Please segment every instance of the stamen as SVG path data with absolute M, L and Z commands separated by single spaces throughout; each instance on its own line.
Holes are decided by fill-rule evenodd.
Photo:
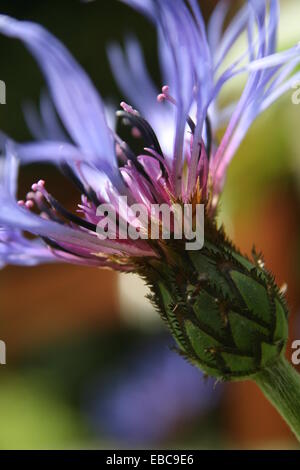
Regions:
M 45 181 L 43 180 L 39 180 L 38 182 L 33 184 L 31 188 L 35 192 L 39 190 L 42 192 L 43 188 L 44 190 L 45 185 Z
M 161 171 L 162 171 L 162 176 L 167 179 L 169 179 L 169 174 L 168 169 L 162 156 L 159 154 L 153 149 L 146 147 L 145 146 L 144 150 L 150 153 L 151 156 L 155 158 L 159 162 Z M 147 154 L 144 155 L 147 156 Z
M 114 137 L 117 145 L 117 152 L 122 151 L 125 156 L 128 159 L 126 160 L 131 160 L 135 161 L 136 160 L 136 156 L 127 143 L 120 138 L 116 133 L 114 133 Z M 122 153 L 121 155 L 117 154 L 118 157 L 119 155 L 121 159 L 122 157 Z M 118 149 L 119 146 L 119 151 Z
M 31 200 L 27 200 L 27 198 L 24 202 L 24 200 L 20 200 L 16 203 L 21 207 L 26 208 L 30 210 L 31 209 L 34 207 L 34 202 Z
M 169 87 L 170 86 L 166 85 L 162 87 L 162 93 L 157 96 L 157 101 L 160 103 L 167 101 L 176 106 L 177 106 L 177 103 L 175 99 L 169 93 Z M 190 116 L 188 115 L 186 119 L 187 123 L 188 124 L 190 128 L 192 133 L 194 133 L 195 129 L 195 124 Z
M 44 180 L 40 180 L 36 183 L 32 184 L 32 186 L 31 187 L 33 192 L 36 193 L 38 192 L 42 194 L 49 203 L 49 194 L 45 187 L 45 182 Z
M 135 116 L 139 116 L 140 115 L 138 111 L 136 110 L 130 105 L 123 101 L 120 104 L 121 108 L 126 112 Z
M 209 117 L 207 116 L 205 121 L 206 125 L 206 141 L 207 139 L 206 146 L 206 151 L 208 159 L 210 159 L 211 150 L 212 146 L 212 132 L 211 123 Z
M 167 101 L 171 102 L 172 104 L 177 105 L 177 103 L 175 99 L 169 94 L 169 87 L 170 86 L 166 85 L 162 87 L 162 93 L 157 96 L 157 101 L 160 103 L 166 100 Z
M 33 191 L 39 191 L 44 197 L 52 208 L 54 208 L 58 213 L 71 222 L 79 226 L 87 229 L 92 231 L 96 231 L 96 225 L 92 223 L 73 214 L 66 209 L 45 189 L 45 181 L 41 180 L 37 183 L 32 185 Z M 32 201 L 27 201 L 32 203 Z
M 98 206 L 100 202 L 96 194 L 89 185 L 85 184 L 83 184 L 74 171 L 72 167 L 71 168 L 67 162 L 63 162 L 61 165 L 61 170 L 65 176 L 69 178 L 69 179 L 78 189 L 81 193 L 86 195 L 95 205 L 96 206 Z
M 28 209 L 32 209 L 34 206 L 34 202 L 31 200 L 27 200 L 25 203 L 26 208 Z
M 132 127 L 136 127 L 141 133 L 143 139 L 145 140 L 146 146 L 154 148 L 159 154 L 163 156 L 161 148 L 156 135 L 154 131 L 147 121 L 138 114 L 130 113 L 126 111 L 119 111 L 115 114 L 124 120 L 125 119 L 131 123 Z
M 45 187 L 45 181 L 43 180 L 39 180 L 38 182 L 33 184 L 31 188 L 35 192 L 39 190 L 40 190 Z
M 60 166 L 62 172 L 77 188 L 81 193 L 85 194 L 85 190 L 84 186 L 78 177 L 68 163 L 64 161 Z
M 163 94 L 158 94 L 157 99 L 158 102 L 161 103 L 165 101 L 166 100 L 166 96 Z

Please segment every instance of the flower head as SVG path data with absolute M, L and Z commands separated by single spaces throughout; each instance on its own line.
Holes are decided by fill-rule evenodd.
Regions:
M 99 204 L 111 204 L 119 216 L 119 224 L 131 225 L 142 232 L 148 230 L 140 218 L 137 226 L 128 206 L 138 202 L 153 219 L 152 204 L 204 203 L 207 218 L 213 220 L 218 200 L 223 187 L 227 168 L 240 143 L 254 119 L 288 89 L 299 74 L 290 75 L 300 59 L 299 46 L 276 54 L 276 35 L 278 19 L 278 0 L 249 0 L 225 28 L 229 2 L 220 1 L 206 28 L 196 0 L 142 0 L 123 0 L 149 18 L 157 30 L 163 83 L 161 91 L 157 90 L 147 71 L 139 44 L 133 37 L 128 37 L 124 53 L 115 43 L 108 47 L 109 57 L 116 80 L 130 104 L 122 102 L 116 117 L 131 128 L 132 135 L 144 149 L 137 154 L 108 124 L 105 108 L 101 99 L 87 75 L 62 44 L 40 25 L 25 21 L 20 21 L 0 15 L 0 30 L 2 34 L 22 40 L 38 62 L 47 82 L 51 99 L 43 96 L 41 102 L 41 117 L 31 110 L 26 117 L 37 139 L 33 142 L 20 144 L 3 137 L 5 160 L 1 165 L 0 200 L 0 255 L 2 263 L 31 264 L 40 261 L 62 260 L 68 262 L 130 270 L 134 269 L 136 259 L 159 258 L 164 245 L 161 240 L 154 242 L 143 237 L 133 241 L 122 237 L 122 233 L 103 239 L 97 235 L 97 225 L 104 217 L 96 212 Z M 49 193 L 43 179 L 34 184 L 24 200 L 16 201 L 16 183 L 19 164 L 31 163 L 36 161 L 48 161 L 58 166 L 66 177 L 76 185 L 80 193 L 76 214 L 70 212 Z M 240 98 L 235 105 L 219 109 L 219 96 L 224 86 L 240 73 L 247 78 Z M 248 40 L 246 50 L 231 63 L 226 62 L 229 53 L 239 37 L 246 32 Z M 228 123 L 221 141 L 217 142 L 217 131 L 226 119 Z M 40 238 L 32 241 L 22 236 L 23 232 L 29 232 Z M 56 119 L 52 103 L 63 124 L 63 130 Z

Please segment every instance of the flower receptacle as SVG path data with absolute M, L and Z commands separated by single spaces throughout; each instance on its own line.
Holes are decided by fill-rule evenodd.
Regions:
M 224 380 L 242 380 L 249 378 L 279 359 L 284 352 L 288 335 L 288 312 L 284 297 L 273 278 L 257 255 L 253 253 L 253 261 L 243 256 L 237 250 L 226 238 L 223 231 L 211 226 L 202 251 L 184 252 L 174 265 L 165 263 L 157 264 L 155 273 L 146 270 L 145 278 L 150 285 L 152 292 L 151 298 L 168 326 L 178 345 L 179 352 L 209 375 Z M 155 283 L 155 276 L 159 277 Z

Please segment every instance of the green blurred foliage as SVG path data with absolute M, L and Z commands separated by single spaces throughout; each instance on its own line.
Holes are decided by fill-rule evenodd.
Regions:
M 77 413 L 68 405 L 61 400 L 61 398 L 53 396 L 49 389 L 41 382 L 40 377 L 31 376 L 33 377 L 24 376 L 18 372 L 14 374 L 8 374 L 1 379 L 0 392 L 0 414 L 1 418 L 0 437 L 0 449 L 63 449 L 73 447 L 81 441 L 84 435 L 84 427 Z

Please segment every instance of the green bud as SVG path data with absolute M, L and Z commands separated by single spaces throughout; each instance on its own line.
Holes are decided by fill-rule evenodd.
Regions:
M 277 361 L 284 351 L 288 334 L 288 313 L 284 297 L 275 283 L 273 277 L 265 268 L 260 258 L 254 252 L 252 261 L 241 255 L 238 251 L 226 238 L 223 231 L 211 226 L 203 248 L 199 251 L 185 251 L 182 245 L 178 250 L 178 243 L 168 243 L 165 260 L 152 262 L 141 272 L 152 290 L 151 299 L 176 340 L 180 353 L 207 374 L 225 380 L 243 380 L 258 373 Z

